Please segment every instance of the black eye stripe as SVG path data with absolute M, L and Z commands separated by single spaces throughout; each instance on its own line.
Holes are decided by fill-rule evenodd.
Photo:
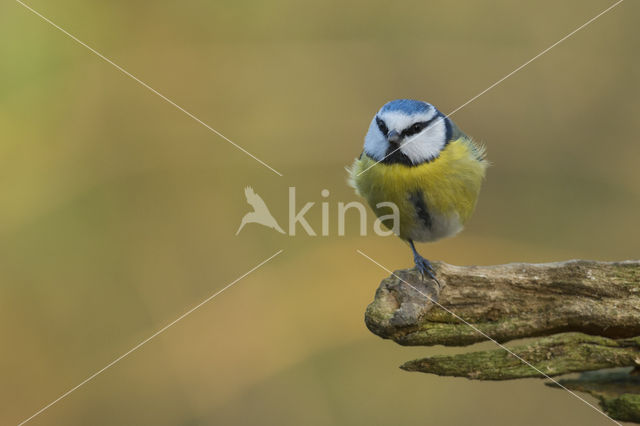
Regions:
M 426 128 L 428 124 L 428 122 L 418 122 L 413 124 L 413 125 L 406 129 L 402 132 L 404 136 L 411 136 L 416 134 L 420 132 Z
M 440 117 L 438 115 L 433 118 L 427 121 L 417 122 L 415 123 L 411 126 L 403 131 L 402 134 L 404 136 L 411 136 L 416 134 L 420 132 L 426 128 L 427 127 L 435 120 Z
M 389 131 L 386 125 L 383 120 L 378 117 L 376 117 L 376 122 L 379 129 L 385 136 L 387 135 Z
M 406 137 L 414 135 L 419 133 L 430 125 L 434 121 L 440 117 L 440 115 L 436 115 L 436 116 L 429 120 L 425 121 L 417 122 L 412 125 L 401 133 L 401 137 Z M 384 121 L 380 118 L 376 116 L 376 123 L 380 131 L 387 137 L 389 130 Z

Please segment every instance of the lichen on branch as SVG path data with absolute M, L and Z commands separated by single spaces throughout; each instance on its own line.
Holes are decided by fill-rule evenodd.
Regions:
M 539 264 L 518 263 L 490 266 L 455 266 L 442 263 L 435 263 L 442 289 L 432 280 L 422 281 L 418 272 L 413 269 L 397 271 L 391 276 L 383 280 L 376 293 L 375 300 L 368 306 L 365 317 L 366 324 L 373 333 L 403 345 L 437 345 L 461 346 L 487 340 L 484 336 L 430 301 L 424 294 L 499 342 L 522 338 L 548 335 L 564 332 L 578 332 L 612 338 L 640 337 L 640 261 L 614 262 L 574 261 Z
M 403 345 L 430 345 L 464 346 L 490 339 L 502 344 L 516 339 L 541 338 L 532 342 L 512 347 L 452 355 L 431 356 L 407 362 L 400 367 L 405 370 L 482 380 L 503 380 L 533 377 L 544 377 L 616 367 L 631 367 L 640 372 L 640 261 L 606 262 L 574 260 L 564 262 L 537 264 L 520 263 L 490 266 L 457 266 L 434 262 L 440 285 L 429 279 L 424 280 L 415 269 L 397 271 L 382 281 L 371 304 L 366 308 L 365 321 L 368 328 L 375 334 Z M 601 382 L 594 384 L 587 379 L 569 385 L 598 397 L 604 410 L 615 419 L 640 422 L 640 387 L 628 371 L 625 383 L 634 383 L 630 391 L 614 390 L 619 378 L 608 382 L 600 377 Z

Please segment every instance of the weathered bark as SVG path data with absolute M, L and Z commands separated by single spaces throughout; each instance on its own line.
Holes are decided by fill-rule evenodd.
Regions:
M 510 348 L 520 359 L 503 349 L 466 353 L 449 356 L 434 356 L 408 362 L 400 367 L 405 370 L 426 372 L 446 376 L 466 377 L 471 379 L 488 380 L 501 380 L 532 377 L 544 377 L 540 372 L 550 377 L 569 373 L 596 370 L 607 368 L 640 365 L 640 337 L 617 340 L 578 333 L 566 333 L 543 338 L 528 345 Z
M 531 343 L 510 348 L 517 357 L 503 348 L 448 356 L 434 356 L 407 362 L 401 368 L 406 370 L 483 380 L 502 380 L 529 377 L 543 377 L 615 367 L 640 366 L 640 261 L 604 262 L 575 260 L 557 263 L 459 267 L 442 263 L 434 263 L 441 286 L 429 279 L 423 280 L 415 269 L 397 271 L 380 284 L 374 300 L 367 308 L 365 322 L 373 333 L 403 345 L 435 345 L 462 346 L 492 339 L 501 344 L 516 339 L 547 336 Z M 623 386 L 619 378 L 593 383 L 593 376 L 584 375 L 579 381 L 561 381 L 567 388 L 588 392 L 599 398 L 602 408 L 615 419 L 640 422 L 640 382 L 630 376 Z
M 543 264 L 516 264 L 462 267 L 439 263 L 434 264 L 442 289 L 432 280 L 422 281 L 415 269 L 399 271 L 382 281 L 374 300 L 367 309 L 365 319 L 370 330 L 381 337 L 391 339 L 402 345 L 467 345 L 488 339 L 427 299 L 426 295 L 499 342 L 528 337 L 534 337 L 564 332 L 578 332 L 612 338 L 640 336 L 640 261 L 612 262 L 568 261 Z

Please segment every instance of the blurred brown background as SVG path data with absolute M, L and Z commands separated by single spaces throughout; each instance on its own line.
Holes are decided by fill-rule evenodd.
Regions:
M 282 247 L 284 253 L 33 420 L 33 425 L 462 425 L 607 425 L 609 421 L 565 392 L 546 388 L 538 379 L 489 384 L 403 372 L 396 367 L 410 358 L 456 350 L 441 348 L 404 348 L 371 335 L 363 324 L 363 314 L 385 272 L 354 252 L 358 248 L 393 269 L 412 266 L 410 251 L 397 238 L 361 237 L 353 220 L 345 237 L 336 237 L 336 203 L 358 199 L 346 185 L 344 168 L 360 151 L 364 134 L 374 112 L 387 100 L 404 97 L 428 100 L 447 113 L 613 3 L 601 0 L 520 2 L 506 1 L 292 1 L 56 1 L 31 0 L 30 5 L 283 173 L 280 178 L 12 1 L 0 5 L 0 373 L 0 423 L 15 425 Z M 469 134 L 486 143 L 492 165 L 474 218 L 459 237 L 420 248 L 427 257 L 461 265 L 585 258 L 604 260 L 639 258 L 640 146 L 640 37 L 637 26 L 640 3 L 629 0 L 452 117 Z M 253 185 L 283 226 L 287 217 L 287 186 L 296 186 L 299 202 L 316 201 L 308 220 L 320 230 L 320 190 L 331 190 L 332 237 L 289 237 L 252 224 L 234 237 L 242 215 L 248 211 L 242 188 Z

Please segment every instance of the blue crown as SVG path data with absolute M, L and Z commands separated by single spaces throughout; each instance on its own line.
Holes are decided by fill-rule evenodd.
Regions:
M 421 113 L 425 113 L 430 111 L 435 108 L 430 104 L 426 102 L 408 99 L 399 99 L 391 101 L 386 104 L 381 108 L 380 112 L 400 111 L 410 115 Z

